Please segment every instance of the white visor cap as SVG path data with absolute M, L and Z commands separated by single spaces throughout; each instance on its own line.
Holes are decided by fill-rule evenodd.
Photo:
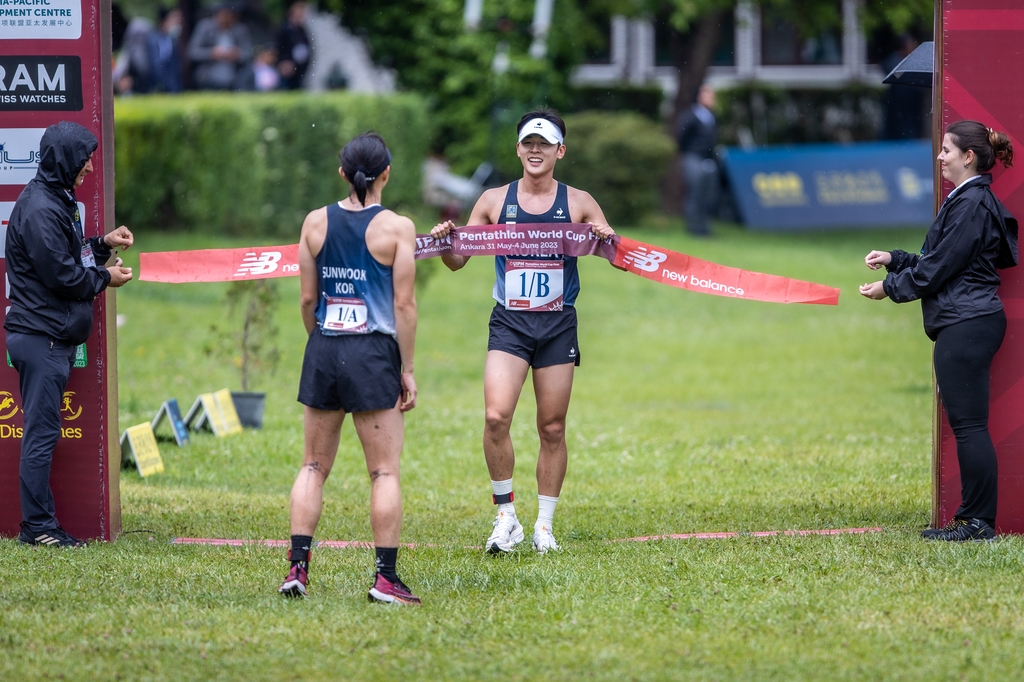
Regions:
M 520 131 L 518 140 L 520 143 L 527 137 L 534 134 L 539 135 L 551 144 L 564 144 L 564 139 L 562 134 L 558 127 L 546 119 L 535 118 L 529 120 Z

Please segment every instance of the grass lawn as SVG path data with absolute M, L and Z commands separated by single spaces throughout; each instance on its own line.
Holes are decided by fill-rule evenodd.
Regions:
M 282 367 L 258 388 L 268 391 L 266 428 L 223 439 L 198 434 L 186 449 L 162 441 L 166 473 L 143 480 L 133 471 L 122 472 L 123 535 L 117 542 L 60 552 L 0 540 L 0 679 L 248 680 L 319 679 L 1015 680 L 1024 679 L 1023 540 L 964 546 L 927 545 L 917 537 L 930 515 L 931 346 L 922 331 L 919 306 L 862 300 L 855 286 L 878 276 L 862 266 L 869 248 L 919 248 L 924 230 L 758 234 L 723 225 L 713 240 L 694 241 L 667 219 L 628 235 L 713 261 L 842 287 L 840 306 L 791 306 L 741 301 L 681 291 L 614 270 L 598 258 L 581 260 L 581 354 L 568 421 L 569 471 L 553 527 L 565 551 L 540 557 L 526 549 L 495 559 L 476 549 L 489 532 L 493 510 L 482 452 L 482 374 L 493 265 L 480 257 L 458 273 L 437 270 L 421 292 L 417 360 L 420 406 L 408 416 L 403 468 L 405 518 L 399 571 L 425 602 L 418 610 L 367 604 L 373 552 L 363 549 L 320 549 L 312 559 L 310 599 L 287 602 L 275 592 L 288 567 L 282 549 L 170 545 L 172 537 L 288 538 L 287 497 L 301 458 L 301 409 L 295 401 L 304 337 L 297 308 L 298 279 L 281 280 Z M 118 293 L 121 428 L 149 420 L 163 400 L 176 396 L 185 410 L 199 392 L 239 386 L 232 361 L 203 354 L 213 325 L 224 325 L 223 285 L 169 285 L 134 282 Z M 369 540 L 368 481 L 351 423 L 346 425 L 336 466 L 327 485 L 320 540 Z M 519 457 L 516 479 L 517 509 L 529 532 L 536 515 L 534 399 L 528 383 L 512 430 Z M 162 250 L 234 244 L 208 237 L 140 233 L 139 249 Z M 880 533 L 823 537 L 750 537 L 751 531 L 878 526 Z M 611 540 L 647 534 L 740 531 L 735 539 L 615 543 Z

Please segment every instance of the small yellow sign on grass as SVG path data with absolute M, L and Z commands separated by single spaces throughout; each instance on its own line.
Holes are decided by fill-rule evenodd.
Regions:
M 226 388 L 215 392 L 201 394 L 196 400 L 186 415 L 184 421 L 185 425 L 197 431 L 207 426 L 219 437 L 241 432 L 242 428 L 230 390 Z
M 164 473 L 164 466 L 151 424 L 147 422 L 127 428 L 121 438 L 122 456 L 122 464 L 132 461 L 126 457 L 126 449 L 130 451 L 132 459 L 141 476 L 145 477 L 155 473 Z

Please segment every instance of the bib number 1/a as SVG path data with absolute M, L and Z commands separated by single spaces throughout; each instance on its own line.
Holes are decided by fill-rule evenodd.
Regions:
M 326 302 L 325 317 L 321 327 L 326 331 L 330 331 L 350 333 L 364 333 L 368 332 L 367 319 L 367 307 L 363 299 L 343 297 L 327 297 Z
M 530 311 L 561 311 L 563 307 L 563 263 L 559 260 L 529 260 L 507 259 L 505 275 L 505 306 L 507 310 Z

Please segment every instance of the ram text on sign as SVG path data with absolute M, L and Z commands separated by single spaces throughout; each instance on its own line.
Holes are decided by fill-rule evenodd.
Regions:
M 81 59 L 77 56 L 0 56 L 0 111 L 79 111 L 83 109 L 81 67 Z

